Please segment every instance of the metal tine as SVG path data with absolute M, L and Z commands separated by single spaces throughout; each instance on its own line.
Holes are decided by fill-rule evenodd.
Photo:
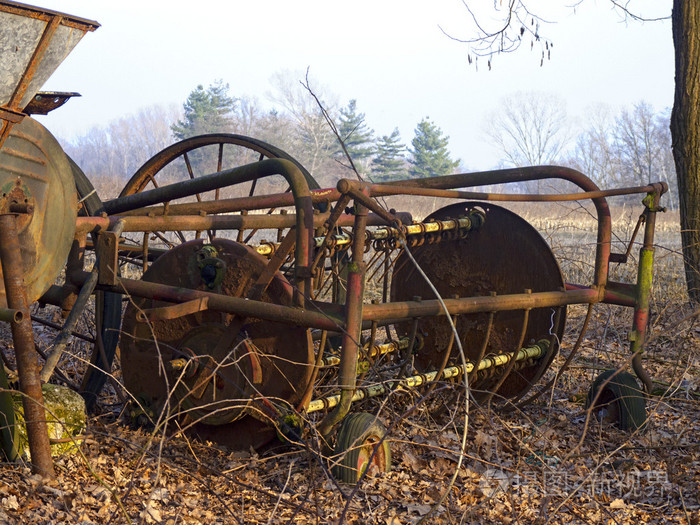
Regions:
M 365 346 L 361 344 L 359 348 L 361 356 L 360 358 L 369 362 L 369 368 L 376 373 L 377 371 L 375 368 L 375 359 L 372 358 L 371 354 L 371 350 L 375 344 L 376 340 L 377 330 L 378 324 L 376 320 L 372 322 L 370 334 L 370 338 L 367 344 L 367 349 L 370 351 L 365 351 Z M 361 384 L 367 374 L 369 370 L 360 374 L 360 375 L 357 379 L 357 385 Z
M 327 330 L 323 330 L 321 336 L 318 353 L 316 357 L 313 370 L 311 376 L 303 394 L 296 408 L 298 412 L 303 412 L 312 398 L 316 380 L 323 361 L 328 334 Z
M 384 251 L 385 256 L 383 262 L 384 272 L 381 278 L 382 282 L 382 301 L 387 303 L 388 295 L 388 286 L 389 284 L 388 273 L 391 266 L 391 249 L 387 247 Z
M 412 325 L 409 340 L 409 344 L 406 353 L 404 361 L 399 371 L 398 376 L 399 379 L 404 377 L 405 373 L 410 361 L 412 361 L 413 350 L 417 336 L 417 331 L 418 325 L 420 318 L 414 318 Z
M 332 265 L 330 271 L 328 272 L 321 272 L 324 276 L 323 280 L 314 296 L 315 299 L 324 295 L 324 293 L 328 293 L 333 286 L 338 270 L 336 269 L 337 265 L 337 261 L 330 260 Z M 333 295 L 332 299 L 334 302 L 335 298 Z M 327 273 L 330 275 L 325 276 L 327 274 Z M 331 256 L 327 257 L 330 258 Z
M 522 348 L 526 334 L 529 319 L 530 309 L 525 309 L 524 311 L 521 333 L 517 344 L 510 358 L 507 366 L 498 381 L 490 390 L 485 400 L 486 405 L 490 404 L 493 397 L 504 383 L 512 371 L 516 362 L 514 358 L 518 351 Z M 526 290 L 526 293 L 530 293 L 532 290 Z
M 384 279 L 388 277 L 388 271 L 392 269 L 403 252 L 403 248 L 400 248 L 398 251 L 396 256 L 391 263 L 387 268 L 385 268 L 384 272 L 380 278 Z
M 542 394 L 550 389 L 561 376 L 561 375 L 568 367 L 580 348 L 585 338 L 592 315 L 594 304 L 590 303 L 588 306 L 586 316 L 573 347 L 566 359 L 556 373 L 554 378 L 549 381 L 543 387 L 526 399 L 517 403 L 516 408 L 520 408 L 538 399 Z
M 556 309 L 552 331 L 549 337 L 549 347 L 547 352 L 541 359 L 540 365 L 536 371 L 529 386 L 520 394 L 515 398 L 510 400 L 510 405 L 514 408 L 521 405 L 519 401 L 530 389 L 541 376 L 544 371 L 548 366 L 551 353 L 555 351 L 559 346 L 555 346 L 555 342 L 558 338 L 556 331 L 561 319 L 561 315 L 565 307 L 561 306 Z
M 374 253 L 367 264 L 367 268 L 368 270 L 374 266 L 383 253 L 381 250 L 375 250 Z M 379 265 L 374 271 L 371 276 L 367 277 L 367 280 L 371 280 L 376 272 L 377 270 L 378 272 Z
M 332 298 L 332 302 L 336 302 L 338 301 L 340 282 L 340 273 L 346 265 L 341 266 L 339 257 L 334 258 L 336 259 L 332 259 L 332 272 L 333 278 L 331 282 L 332 291 L 331 292 Z
M 489 315 L 483 342 L 478 355 L 474 362 L 476 366 L 469 375 L 468 380 L 469 385 L 475 384 L 478 372 L 478 365 L 484 357 L 490 339 L 496 313 L 492 311 Z M 497 295 L 495 291 L 490 292 L 490 294 L 493 298 Z
M 313 270 L 319 263 L 322 257 L 327 244 L 335 228 L 333 226 L 337 221 L 351 197 L 344 195 L 336 204 L 330 216 L 326 222 L 327 226 L 327 230 L 322 243 L 317 252 L 310 269 Z
M 455 331 L 451 330 L 450 338 L 441 363 L 440 367 L 436 373 L 434 381 L 429 386 L 427 391 L 424 396 L 430 395 L 437 385 L 437 382 L 440 380 L 449 360 L 455 340 Z M 454 315 L 452 318 L 452 323 L 456 329 L 457 323 L 458 315 Z M 456 334 L 459 336 L 459 333 Z
M 151 233 L 155 235 L 162 241 L 171 248 L 173 248 L 174 244 L 167 239 L 161 232 L 155 231 Z

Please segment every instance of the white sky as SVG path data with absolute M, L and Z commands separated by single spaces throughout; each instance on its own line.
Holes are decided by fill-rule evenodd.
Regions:
M 206 85 L 219 78 L 230 84 L 232 96 L 256 96 L 263 106 L 269 106 L 270 77 L 279 70 L 307 70 L 345 105 L 353 97 L 377 135 L 388 134 L 397 126 L 405 143 L 410 143 L 417 123 L 427 115 L 450 137 L 450 151 L 471 169 L 487 169 L 497 164 L 499 156 L 481 136 L 484 122 L 498 106 L 500 98 L 518 90 L 535 90 L 556 93 L 565 99 L 571 119 L 584 120 L 587 108 L 603 101 L 615 109 L 644 99 L 658 110 L 671 106 L 673 99 L 673 51 L 670 21 L 648 23 L 626 22 L 612 9 L 608 0 L 584 0 L 576 9 L 565 7 L 579 0 L 533 0 L 527 5 L 542 15 L 551 15 L 558 22 L 541 29 L 554 43 L 552 59 L 539 68 L 539 50 L 523 49 L 514 54 L 497 56 L 490 72 L 482 58 L 478 71 L 467 63 L 467 48 L 443 35 L 438 25 L 455 36 L 470 37 L 470 18 L 461 0 L 359 0 L 341 2 L 334 0 L 201 0 L 197 1 L 129 0 L 34 0 L 37 5 L 97 21 L 103 26 L 86 36 L 46 84 L 44 90 L 77 91 L 84 95 L 45 117 L 38 117 L 56 136 L 69 137 L 154 104 L 181 104 L 197 83 Z M 671 0 L 632 0 L 631 7 L 651 16 L 670 15 Z M 472 0 L 470 4 L 492 5 L 492 0 Z

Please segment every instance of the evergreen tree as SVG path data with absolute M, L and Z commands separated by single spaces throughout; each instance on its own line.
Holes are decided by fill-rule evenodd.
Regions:
M 349 102 L 348 107 L 340 109 L 340 116 L 338 130 L 340 136 L 351 158 L 356 165 L 365 165 L 368 160 L 375 152 L 373 130 L 369 129 L 365 122 L 365 114 L 357 112 L 356 100 L 354 99 Z M 339 147 L 337 151 L 337 156 L 345 157 L 343 150 Z
M 442 136 L 442 131 L 426 117 L 418 125 L 415 131 L 415 136 L 412 142 L 412 152 L 411 167 L 408 173 L 414 178 L 420 178 L 446 175 L 451 173 L 459 166 L 459 161 L 451 161 L 448 149 L 449 136 Z
M 171 126 L 174 136 L 180 140 L 197 135 L 221 132 L 232 132 L 234 125 L 233 115 L 237 101 L 229 95 L 229 85 L 219 80 L 205 89 L 202 85 L 198 85 L 190 94 L 184 104 L 184 118 Z
M 407 148 L 400 141 L 399 129 L 395 128 L 389 136 L 385 135 L 380 138 L 377 143 L 376 157 L 372 160 L 372 179 L 376 182 L 382 182 L 405 178 L 407 174 L 403 154 Z

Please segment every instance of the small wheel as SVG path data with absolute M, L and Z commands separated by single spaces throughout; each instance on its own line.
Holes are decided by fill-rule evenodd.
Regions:
M 357 482 L 365 470 L 369 469 L 370 473 L 383 472 L 389 472 L 391 467 L 391 454 L 388 442 L 382 439 L 386 433 L 386 428 L 373 414 L 365 413 L 355 413 L 347 416 L 342 423 L 338 436 L 335 453 L 338 462 L 332 469 L 334 475 L 339 481 L 353 484 Z
M 610 369 L 600 374 L 593 383 L 588 393 L 586 405 L 587 410 L 595 400 L 593 411 L 599 420 L 615 424 L 624 431 L 643 430 L 646 426 L 647 421 L 646 402 L 645 394 L 632 374 L 614 369 Z

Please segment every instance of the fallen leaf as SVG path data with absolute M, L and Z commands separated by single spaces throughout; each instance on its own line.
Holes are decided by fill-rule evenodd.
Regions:
M 627 507 L 626 503 L 621 499 L 619 498 L 614 500 L 609 505 L 611 509 L 623 509 Z

